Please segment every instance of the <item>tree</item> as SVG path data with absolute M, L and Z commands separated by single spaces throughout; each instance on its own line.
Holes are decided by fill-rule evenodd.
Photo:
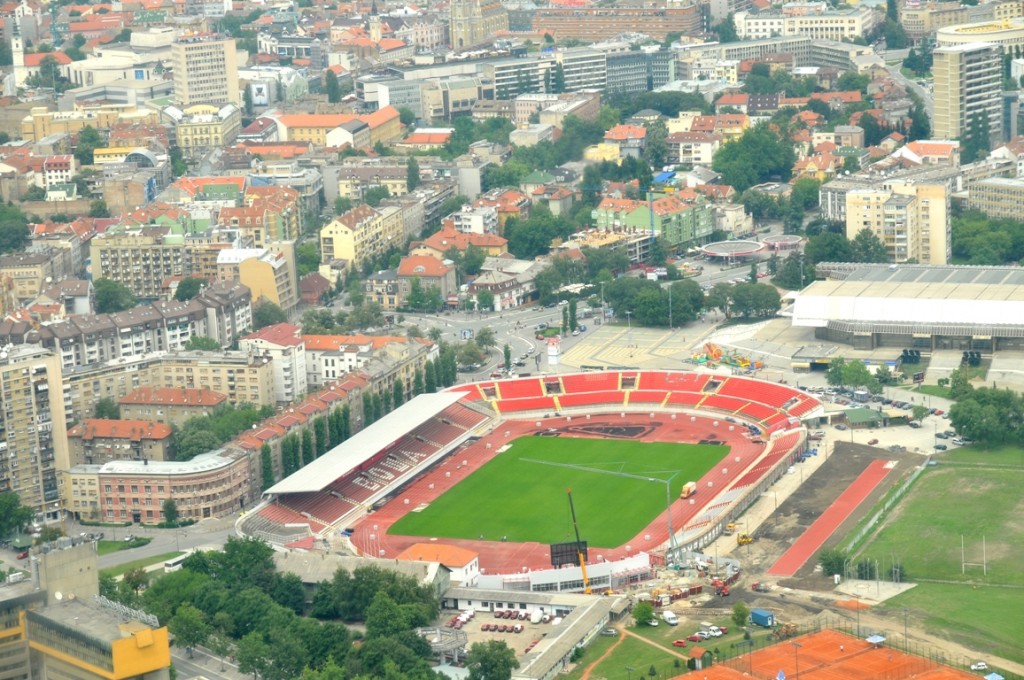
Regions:
M 659 169 L 665 166 L 668 157 L 667 128 L 664 122 L 660 119 L 650 123 L 646 126 L 645 145 L 643 153 L 644 158 L 652 168 Z
M 242 98 L 243 96 L 243 106 L 244 112 L 247 117 L 252 117 L 254 114 L 254 103 L 250 86 L 247 86 L 243 88 Z
M 88 213 L 88 217 L 93 218 L 109 218 L 111 215 L 106 202 L 101 199 L 90 201 L 90 205 Z
M 265 443 L 261 446 L 260 455 L 261 477 L 261 490 L 265 491 L 273 485 L 275 480 L 272 461 L 272 452 L 270 446 Z
M 737 628 L 741 628 L 746 625 L 747 625 L 750 613 L 749 607 L 743 601 L 737 601 L 733 606 L 731 619 Z
M 437 391 L 438 384 L 436 367 L 434 361 L 427 361 L 424 366 L 424 373 L 425 391 L 428 393 L 433 393 Z
M 556 62 L 556 63 L 551 80 L 551 86 L 550 91 L 555 94 L 560 94 L 565 92 L 565 73 L 564 68 L 561 62 Z
M 221 344 L 215 339 L 205 336 L 191 336 L 185 344 L 183 348 L 187 351 L 218 351 L 222 349 Z
M 739 139 L 725 144 L 716 152 L 713 161 L 713 169 L 721 174 L 723 183 L 733 186 L 737 191 L 741 192 L 754 185 L 776 177 L 782 180 L 788 180 L 795 161 L 795 154 L 791 144 L 786 140 L 781 139 L 763 123 L 746 130 Z
M 169 524 L 174 524 L 178 521 L 179 513 L 176 503 L 173 498 L 167 498 L 162 505 L 162 509 L 165 521 Z
M 804 254 L 807 260 L 815 264 L 822 262 L 850 262 L 851 254 L 850 243 L 844 235 L 831 232 L 823 232 L 810 238 L 805 247 Z
M 363 201 L 368 205 L 372 207 L 378 207 L 383 200 L 391 196 L 389 189 L 385 186 L 374 186 L 365 190 L 363 194 Z
M 492 291 L 488 289 L 481 289 L 477 291 L 476 298 L 477 308 L 481 311 L 494 311 L 494 295 Z
M 506 343 L 503 348 L 503 355 L 505 370 L 510 371 L 512 367 L 512 351 L 510 345 Z
M 969 163 L 984 159 L 988 154 L 991 148 L 990 143 L 989 122 L 987 117 L 981 113 L 975 113 L 970 119 L 966 133 L 961 137 L 961 163 Z
M 130 309 L 136 305 L 136 299 L 133 293 L 126 287 L 120 283 L 108 278 L 101 278 L 94 281 L 95 299 L 95 309 L 97 313 L 109 313 L 123 311 Z
M 149 584 L 149 573 L 142 567 L 136 567 L 125 572 L 122 578 L 122 583 L 137 597 L 139 592 Z
M 334 211 L 336 215 L 342 215 L 352 209 L 353 205 L 351 200 L 347 198 L 338 196 L 335 200 L 334 205 Z
M 18 532 L 32 520 L 34 513 L 32 509 L 21 504 L 18 494 L 12 491 L 0 492 L 0 536 L 5 537 Z
M 76 159 L 80 165 L 92 165 L 94 161 L 93 154 L 95 149 L 103 146 L 104 142 L 102 137 L 96 129 L 87 125 L 80 130 L 77 137 L 77 141 L 74 153 Z M 48 57 L 42 61 L 45 61 L 53 58 Z M 39 69 L 42 71 L 42 64 Z
M 850 260 L 854 262 L 877 263 L 884 263 L 889 261 L 889 256 L 884 244 L 870 228 L 864 228 L 858 232 L 850 244 Z
M 396 409 L 404 403 L 405 399 L 405 393 L 404 384 L 401 378 L 396 378 L 392 388 L 392 401 L 393 405 Z
M 336 75 L 332 69 L 327 69 L 325 72 L 325 90 L 329 103 L 339 103 L 342 98 L 342 93 L 339 81 Z
M 485 642 L 478 642 L 471 645 L 466 659 L 470 680 L 510 680 L 513 670 L 519 667 L 515 652 L 503 640 L 489 640 Z
M 247 674 L 251 673 L 256 677 L 263 676 L 270 661 L 270 649 L 264 640 L 262 632 L 253 631 L 241 638 L 237 644 L 236 655 L 239 673 Z
M 922 139 L 928 139 L 931 134 L 930 122 L 924 107 L 920 101 L 916 101 L 910 110 L 911 126 L 909 132 L 910 141 L 914 141 Z
M 189 276 L 181 280 L 178 284 L 175 294 L 175 299 L 179 301 L 184 302 L 193 299 L 198 296 L 207 283 L 205 279 Z
M 930 414 L 930 409 L 920 404 L 914 404 L 911 409 L 912 413 L 911 417 L 913 421 L 914 420 L 919 421 L 923 420 L 926 416 Z
M 406 183 L 407 191 L 413 192 L 420 183 L 420 167 L 415 157 L 409 156 L 407 163 L 407 176 Z
M 490 327 L 483 327 L 476 332 L 475 341 L 476 345 L 484 349 L 489 349 L 495 347 L 497 344 L 496 332 Z
M 414 124 L 416 120 L 416 115 L 413 110 L 404 106 L 398 107 L 401 125 L 408 127 Z
M 97 402 L 94 408 L 93 417 L 99 419 L 111 419 L 115 420 L 120 419 L 119 405 L 112 397 L 104 397 Z
M 755 262 L 751 264 L 749 275 L 748 278 L 750 283 L 758 283 L 758 264 Z
M 267 300 L 262 300 L 254 306 L 252 311 L 253 329 L 258 330 L 271 325 L 287 322 L 287 315 L 279 306 Z
M 175 614 L 168 624 L 168 629 L 175 637 L 177 643 L 184 646 L 190 659 L 193 655 L 193 648 L 204 643 L 210 634 L 210 628 L 206 621 L 203 612 L 189 604 L 184 604 L 178 608 Z
M 647 625 L 650 621 L 654 619 L 654 608 L 650 602 L 644 601 L 635 604 L 633 608 L 632 613 L 634 619 L 638 625 Z
M 821 552 L 818 557 L 818 562 L 822 567 L 823 573 L 827 576 L 840 575 L 846 577 L 844 572 L 850 555 L 845 551 L 838 548 L 834 548 Z
M 794 182 L 790 199 L 792 204 L 796 205 L 805 210 L 810 210 L 818 207 L 819 201 L 819 192 L 821 184 L 819 181 L 813 178 L 802 178 Z
M 739 38 L 735 23 L 733 14 L 729 13 L 725 19 L 720 23 L 713 27 L 713 31 L 717 33 L 720 43 L 738 42 Z

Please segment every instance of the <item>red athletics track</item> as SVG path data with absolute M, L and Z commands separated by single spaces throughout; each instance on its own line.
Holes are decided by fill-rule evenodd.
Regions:
M 612 415 L 575 416 L 569 424 L 564 417 L 502 421 L 490 433 L 475 443 L 450 455 L 433 469 L 406 488 L 384 507 L 356 523 L 352 541 L 358 549 L 370 552 L 383 551 L 385 557 L 393 557 L 414 544 L 430 541 L 430 537 L 391 535 L 387 532 L 394 522 L 420 505 L 429 503 L 460 482 L 495 456 L 500 448 L 513 439 L 550 428 L 583 425 L 587 426 L 660 425 L 637 441 L 697 443 L 702 439 L 716 439 L 730 446 L 730 454 L 697 482 L 703 492 L 696 495 L 693 504 L 676 498 L 671 505 L 673 525 L 677 531 L 714 504 L 715 498 L 742 476 L 765 451 L 765 445 L 752 443 L 741 426 L 729 431 L 729 424 L 716 417 L 699 416 L 691 423 L 689 414 L 680 413 L 674 421 L 669 413 L 659 413 L 652 419 L 649 414 L 628 414 L 624 417 Z M 536 543 L 518 543 L 484 540 L 444 539 L 444 543 L 469 549 L 479 554 L 481 567 L 489 573 L 515 573 L 526 569 L 550 569 L 549 545 Z M 631 553 L 653 549 L 668 540 L 665 513 L 660 513 L 626 546 L 591 546 L 591 554 L 609 560 L 624 558 Z M 714 490 L 708 490 L 707 481 L 715 481 Z M 789 447 L 796 444 L 783 437 Z M 720 423 L 716 428 L 712 423 L 715 419 Z
M 893 467 L 890 462 L 882 460 L 874 460 L 858 477 L 819 517 L 768 570 L 769 575 L 789 577 L 794 575 L 877 486 Z

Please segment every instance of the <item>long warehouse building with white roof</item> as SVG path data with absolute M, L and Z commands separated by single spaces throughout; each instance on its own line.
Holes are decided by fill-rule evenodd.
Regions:
M 789 311 L 793 326 L 814 328 L 816 338 L 847 344 L 862 350 L 889 347 L 925 350 L 956 350 L 990 352 L 1011 349 L 1024 349 L 1024 267 L 899 265 L 842 263 L 820 263 L 817 274 L 828 276 L 791 295 L 795 301 Z

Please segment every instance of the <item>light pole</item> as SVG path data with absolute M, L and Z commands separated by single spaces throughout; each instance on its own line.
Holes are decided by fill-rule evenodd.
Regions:
M 625 669 L 627 672 L 627 680 L 631 680 L 631 674 L 634 669 L 632 666 L 627 665 L 626 667 L 625 665 Z
M 796 672 L 793 678 L 799 677 L 799 649 L 803 646 L 799 643 L 795 641 L 791 643 L 794 649 Z
M 908 611 L 906 607 L 903 607 L 902 609 L 904 617 L 904 631 L 905 653 L 908 653 L 909 645 L 907 630 L 907 615 Z
M 672 330 L 672 288 L 671 283 L 668 288 L 668 296 L 669 310 L 668 308 L 669 313 L 668 317 L 669 323 L 669 329 Z
M 736 642 L 735 645 L 741 647 L 746 647 L 748 652 L 748 675 L 752 675 L 752 648 L 755 642 L 751 639 L 746 639 Z M 750 630 L 746 627 L 742 628 L 746 632 Z

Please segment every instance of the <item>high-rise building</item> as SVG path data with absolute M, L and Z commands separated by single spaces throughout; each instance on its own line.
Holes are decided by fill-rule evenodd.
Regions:
M 890 181 L 872 188 L 857 189 L 846 193 L 846 236 L 852 241 L 862 229 L 869 229 L 885 246 L 890 262 L 899 263 L 915 262 L 920 264 L 943 265 L 948 263 L 951 250 L 950 238 L 951 230 L 950 194 L 944 182 L 922 183 L 910 181 Z
M 183 107 L 199 104 L 229 104 L 240 105 L 236 44 L 233 38 L 218 34 L 188 34 L 180 37 L 172 43 L 172 58 L 175 102 Z
M 59 358 L 49 351 L 36 346 L 11 346 L 0 353 L 0 492 L 16 492 L 22 505 L 56 519 L 59 513 L 58 472 L 69 467 L 69 458 L 65 419 L 61 364 Z
M 976 115 L 987 122 L 990 139 L 994 142 L 1001 140 L 1002 120 L 1001 112 L 1002 66 L 1000 46 L 991 43 L 979 42 L 938 48 L 933 51 L 934 97 L 934 114 L 933 135 L 939 139 L 955 139 L 964 137 Z

